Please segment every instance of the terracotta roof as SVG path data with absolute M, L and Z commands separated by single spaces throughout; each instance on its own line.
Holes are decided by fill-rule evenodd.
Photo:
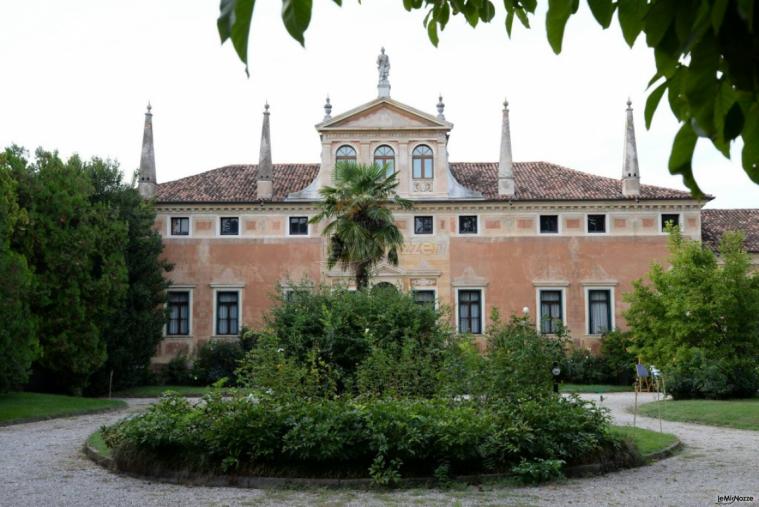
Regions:
M 513 168 L 515 183 L 515 196 L 511 199 L 515 201 L 536 200 L 612 200 L 631 199 L 622 195 L 621 191 L 622 185 L 621 180 L 589 174 L 547 162 L 515 162 Z M 451 169 L 456 179 L 464 186 L 482 193 L 486 198 L 494 200 L 508 200 L 508 197 L 498 195 L 497 188 L 498 163 L 451 163 Z M 688 192 L 641 184 L 640 200 L 659 199 L 693 199 Z
M 520 201 L 547 200 L 615 200 L 628 199 L 621 194 L 621 180 L 589 174 L 546 162 L 516 162 L 514 166 L 516 194 L 511 200 Z M 174 181 L 158 184 L 156 198 L 158 202 L 256 202 L 256 165 L 230 165 Z M 497 194 L 497 163 L 450 163 L 451 171 L 458 182 L 471 189 L 481 192 L 487 200 L 509 200 Z M 318 172 L 319 164 L 273 164 L 273 201 L 282 201 L 289 193 L 301 190 L 313 181 Z M 663 199 L 691 199 L 690 193 L 686 192 L 641 184 L 640 200 Z
M 257 201 L 257 165 L 230 165 L 195 175 L 157 185 L 156 198 L 157 202 L 246 202 Z M 289 193 L 301 190 L 315 179 L 319 169 L 319 164 L 273 164 L 273 201 L 283 201 Z
M 742 231 L 746 236 L 744 245 L 749 252 L 759 253 L 759 209 L 704 209 L 701 216 L 702 222 L 702 242 L 716 251 L 718 248 L 720 239 L 725 232 L 735 230 Z

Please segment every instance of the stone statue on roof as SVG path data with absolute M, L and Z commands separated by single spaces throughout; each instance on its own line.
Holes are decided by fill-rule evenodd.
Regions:
M 381 47 L 381 53 L 377 59 L 377 65 L 379 73 L 379 80 L 381 84 L 387 83 L 389 74 L 390 66 L 389 58 L 385 51 L 384 47 Z
M 390 84 L 388 79 L 390 68 L 389 58 L 385 51 L 384 47 L 381 47 L 381 53 L 377 59 L 377 66 L 379 74 L 378 91 L 378 97 L 389 97 L 390 91 Z

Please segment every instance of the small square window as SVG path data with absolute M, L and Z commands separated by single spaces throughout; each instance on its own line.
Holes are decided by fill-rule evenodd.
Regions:
M 171 217 L 171 235 L 176 236 L 183 236 L 189 235 L 189 217 Z
M 679 226 L 679 214 L 661 214 L 661 229 L 663 233 L 666 229 L 666 225 L 671 222 L 672 227 Z
M 414 234 L 433 234 L 433 216 L 415 216 L 414 219 Z
M 558 233 L 558 215 L 540 215 L 540 233 Z
M 424 305 L 428 304 L 434 306 L 435 302 L 435 290 L 414 290 L 413 295 L 415 303 L 420 305 Z
M 471 215 L 469 216 L 459 216 L 459 234 L 478 234 L 478 221 L 476 215 Z
M 239 217 L 222 217 L 220 220 L 220 235 L 239 235 Z
M 289 235 L 308 235 L 308 217 L 289 217 Z
M 602 214 L 587 215 L 587 229 L 588 233 L 606 233 L 606 216 Z

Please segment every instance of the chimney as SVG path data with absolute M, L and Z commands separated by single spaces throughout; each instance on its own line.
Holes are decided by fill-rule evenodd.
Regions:
M 498 191 L 499 195 L 512 197 L 515 193 L 515 185 L 513 173 L 512 151 L 511 147 L 508 102 L 506 99 L 503 104 L 502 131 L 501 139 L 500 156 L 498 170 Z
M 141 157 L 139 172 L 138 191 L 143 198 L 148 199 L 154 198 L 156 187 L 156 174 L 153 137 L 152 122 L 152 106 L 148 102 L 145 118 L 143 139 Z
M 265 110 L 263 114 L 263 119 L 259 160 L 257 170 L 257 195 L 258 199 L 269 200 L 273 197 L 273 172 L 271 150 L 269 110 L 268 101 L 265 105 Z
M 640 185 L 639 170 L 632 111 L 630 98 L 627 102 L 626 117 L 624 155 L 622 181 L 622 194 L 627 197 L 632 197 L 640 195 Z

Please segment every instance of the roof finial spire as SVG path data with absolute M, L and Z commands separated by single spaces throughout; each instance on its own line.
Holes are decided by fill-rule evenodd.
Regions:
M 498 185 L 499 195 L 512 196 L 515 194 L 515 185 L 513 173 L 513 169 L 512 152 L 510 134 L 510 123 L 509 116 L 508 101 L 505 99 L 503 103 L 502 126 L 500 156 L 498 170 Z
M 377 66 L 379 75 L 378 88 L 378 97 L 385 98 L 390 98 L 390 89 L 391 87 L 388 78 L 389 77 L 390 65 L 389 57 L 385 52 L 385 48 L 381 47 L 381 52 L 377 59 Z
M 444 111 L 445 105 L 443 101 L 442 94 L 439 94 L 439 100 L 436 107 L 438 112 L 437 119 L 441 120 L 445 120 Z
M 324 115 L 323 121 L 326 121 L 331 120 L 331 114 L 332 106 L 331 104 L 329 95 L 327 95 L 325 104 L 324 105 L 325 117 Z
M 143 198 L 150 199 L 154 197 L 156 186 L 156 173 L 153 136 L 151 104 L 148 102 L 147 109 L 145 114 L 144 129 L 140 164 L 138 176 L 138 191 Z
M 631 106 L 632 102 L 628 96 L 626 112 L 625 138 L 622 183 L 622 192 L 624 196 L 638 196 L 640 193 L 640 186 L 639 169 L 637 151 L 633 120 L 633 111 Z
M 260 199 L 271 199 L 273 192 L 273 172 L 271 148 L 270 127 L 270 114 L 268 101 L 266 101 L 264 108 L 260 148 L 259 161 L 257 168 L 257 197 Z

